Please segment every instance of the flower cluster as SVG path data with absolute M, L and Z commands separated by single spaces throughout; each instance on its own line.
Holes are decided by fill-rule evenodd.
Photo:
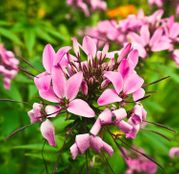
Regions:
M 148 57 L 151 53 L 166 50 L 171 54 L 171 58 L 175 60 L 176 64 L 179 65 L 179 56 L 177 46 L 179 42 L 179 23 L 175 21 L 174 17 L 172 16 L 168 18 L 162 18 L 163 10 L 159 10 L 148 16 L 144 15 L 143 11 L 139 11 L 137 15 L 129 15 L 126 19 L 118 21 L 112 20 L 100 21 L 96 28 L 87 28 L 85 35 L 86 34 L 100 40 L 102 44 L 107 41 L 112 41 L 117 43 L 118 45 L 123 46 L 127 42 L 131 42 L 134 48 L 136 48 L 139 52 L 139 56 L 144 59 L 144 58 Z
M 107 7 L 107 5 L 105 1 L 101 0 L 67 0 L 67 4 L 72 6 L 72 5 L 76 7 L 77 8 L 81 9 L 86 16 L 90 16 L 90 11 L 103 10 L 105 10 Z
M 68 115 L 67 119 L 75 115 L 81 116 L 83 118 L 88 120 L 85 127 L 85 130 L 83 130 L 84 125 L 81 125 L 81 130 L 77 136 L 76 134 L 75 142 L 70 149 L 73 159 L 75 159 L 78 154 L 83 154 L 87 149 L 91 147 L 98 153 L 103 148 L 109 155 L 113 155 L 113 148 L 102 139 L 106 124 L 117 128 L 128 138 L 135 138 L 138 132 L 142 126 L 147 114 L 140 101 L 144 96 L 145 94 L 143 87 L 144 80 L 139 76 L 135 70 L 135 68 L 138 62 L 138 51 L 132 48 L 131 44 L 126 44 L 126 46 L 119 51 L 109 52 L 109 44 L 105 45 L 101 52 L 98 50 L 96 41 L 88 36 L 85 36 L 81 45 L 76 38 L 73 38 L 73 50 L 75 54 L 70 54 L 71 47 L 68 46 L 61 48 L 56 52 L 49 43 L 44 49 L 43 54 L 43 64 L 45 71 L 35 77 L 34 81 L 41 98 L 54 104 L 48 105 L 36 103 L 33 104 L 33 108 L 28 114 L 32 123 L 38 122 L 42 123 L 40 129 L 43 137 L 47 140 L 50 145 L 54 146 L 56 145 L 55 134 L 55 128 L 50 120 L 64 112 Z M 131 108 L 129 110 L 129 104 Z
M 124 150 L 127 156 L 127 158 L 124 158 L 128 167 L 128 168 L 125 173 L 126 174 L 133 174 L 137 172 L 142 173 L 140 172 L 147 174 L 155 174 L 157 171 L 157 165 L 153 162 L 146 158 L 138 154 L 134 153 L 129 153 L 125 148 Z M 143 149 L 139 149 L 141 150 L 139 151 L 143 153 L 144 151 Z
M 18 66 L 19 62 L 17 58 L 16 60 L 14 53 L 10 51 L 6 50 L 6 49 L 1 43 L 0 45 L 0 73 L 3 77 L 4 87 L 6 89 L 10 89 L 11 81 L 16 75 L 18 72 Z

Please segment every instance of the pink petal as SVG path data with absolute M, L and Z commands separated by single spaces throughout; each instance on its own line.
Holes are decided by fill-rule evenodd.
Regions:
M 53 63 L 55 56 L 55 52 L 53 48 L 50 44 L 47 44 L 44 49 L 43 52 L 43 60 L 42 58 L 43 65 L 47 72 L 50 73 L 51 73 L 52 67 L 53 67 Z
M 178 31 L 179 26 L 179 23 L 174 23 L 171 28 L 170 31 L 171 29 L 170 33 L 170 37 L 175 39 L 179 34 L 179 29 Z
M 88 87 L 87 82 L 83 80 L 81 86 L 81 90 L 84 95 L 87 95 L 88 93 Z
M 136 42 L 134 42 L 132 43 L 133 49 L 134 47 L 137 51 L 138 50 L 139 55 L 141 58 L 145 58 L 147 55 L 147 51 L 146 53 L 145 47 L 140 44 Z
M 113 150 L 113 149 L 110 145 L 103 141 L 103 149 L 111 156 L 112 156 L 114 151 Z
M 56 96 L 51 86 L 51 76 L 45 72 L 38 75 L 38 76 L 34 78 L 34 82 L 37 88 L 38 88 L 39 94 L 42 98 L 48 101 L 54 102 L 58 102 L 59 100 Z
M 109 45 L 110 44 L 106 43 L 103 48 L 102 53 L 102 57 L 105 57 L 107 54 L 109 49 Z
M 122 131 L 125 133 L 129 133 L 133 128 L 130 124 L 125 121 L 121 120 L 117 125 L 121 130 Z
M 175 156 L 179 157 L 179 147 L 175 147 L 171 148 L 169 152 L 169 156 L 172 158 Z
M 127 76 L 130 72 L 131 71 L 131 67 L 128 60 L 127 59 L 123 59 L 120 64 L 118 68 L 118 70 L 121 74 L 123 78 L 127 77 Z
M 127 60 L 128 58 L 129 65 L 133 68 L 135 68 L 138 63 L 139 58 L 138 57 L 139 55 L 137 50 L 136 49 L 132 50 L 129 54 Z
M 48 90 L 50 88 L 51 82 L 51 76 L 45 72 L 42 73 L 38 75 L 39 76 L 34 77 L 34 82 L 36 86 L 38 89 L 39 90 Z
M 132 94 L 133 100 L 136 101 L 144 97 L 145 93 L 145 90 L 142 88 L 139 89 Z
M 75 141 L 80 152 L 82 155 L 90 146 L 90 136 L 87 132 L 86 134 L 81 134 L 77 135 Z
M 93 125 L 90 131 L 90 133 L 96 136 L 100 131 L 101 129 L 101 123 L 99 118 L 98 118 Z
M 166 37 L 161 37 L 160 41 L 156 43 L 153 45 L 152 44 L 151 50 L 155 52 L 158 51 L 168 50 L 169 48 L 169 51 L 172 47 L 172 46 L 169 39 Z
M 118 62 L 119 62 L 123 59 L 126 58 L 128 53 L 130 52 L 131 48 L 131 44 L 130 43 L 128 44 L 122 49 L 118 58 Z
M 130 130 L 132 131 L 126 132 L 126 138 L 129 138 L 134 139 L 135 138 L 137 134 L 140 129 L 140 124 L 136 124 L 138 125 L 134 125 L 132 129 Z
M 158 43 L 162 36 L 163 30 L 162 28 L 158 28 L 154 33 L 152 36 L 149 44 L 151 47 L 157 43 Z
M 121 75 L 120 72 L 106 71 L 108 72 L 105 72 L 104 76 L 111 81 L 118 95 L 121 91 L 123 86 L 123 80 Z
M 90 118 L 95 116 L 95 113 L 94 112 L 88 104 L 84 101 L 80 99 L 74 99 L 74 100 L 70 102 L 67 109 L 69 112 L 74 114 L 77 115 Z
M 83 40 L 82 47 L 82 48 L 86 54 L 92 56 L 94 58 L 96 54 L 97 48 L 96 49 L 96 44 L 94 40 L 88 36 L 85 36 Z
M 146 46 L 149 42 L 150 38 L 150 34 L 149 29 L 147 25 L 146 25 L 142 26 L 142 27 L 140 31 L 141 37 L 143 41 L 143 46 Z
M 60 67 L 54 67 L 52 71 L 52 81 L 53 89 L 56 95 L 60 98 L 64 98 L 66 93 L 66 79 L 64 74 Z
M 137 34 L 133 32 L 129 33 L 129 36 L 128 36 L 131 41 L 134 42 L 135 42 L 143 46 L 145 46 L 143 41 L 141 37 L 142 36 L 140 36 Z
M 122 101 L 122 100 L 115 91 L 116 90 L 110 89 L 106 89 L 101 95 L 98 99 L 97 102 L 99 106 L 101 106 L 109 104 L 116 102 L 118 102 Z
M 90 139 L 90 145 L 95 151 L 100 152 L 100 151 L 103 146 L 103 142 L 101 138 L 100 137 L 92 136 L 91 134 Z
M 121 121 L 123 119 L 127 117 L 127 113 L 125 109 L 123 108 L 119 108 L 121 109 L 118 109 L 111 112 L 115 115 L 117 121 Z
M 66 84 L 66 90 L 67 88 L 66 95 L 67 99 L 72 100 L 76 97 L 79 91 L 82 81 L 83 77 L 83 73 L 81 72 L 79 72 L 75 74 L 69 78 Z
M 53 64 L 54 65 L 60 64 L 60 63 L 64 57 L 66 53 L 67 54 L 71 48 L 70 46 L 66 46 L 61 48 L 57 51 L 56 56 L 56 57 Z
M 75 142 L 70 148 L 70 152 L 72 156 L 72 159 L 75 160 L 78 154 L 79 153 L 78 148 Z
M 130 94 L 138 90 L 139 89 L 140 89 L 144 82 L 144 80 L 134 72 L 133 74 L 129 75 L 127 79 L 125 80 L 123 90 L 125 94 Z
M 32 123 L 41 122 L 42 120 L 41 116 L 42 117 L 41 111 L 43 106 L 43 105 L 38 103 L 34 103 L 33 105 L 33 109 L 29 111 L 28 110 L 28 115 L 30 119 L 31 124 Z
M 59 99 L 55 94 L 51 86 L 48 90 L 39 90 L 39 93 L 40 97 L 46 100 L 51 102 L 58 103 L 59 101 Z
M 58 116 L 59 111 L 60 113 L 61 108 L 57 106 L 47 105 L 45 108 L 45 110 L 47 114 L 48 117 L 56 117 L 57 114 Z
M 40 131 L 41 131 L 43 137 L 48 141 L 49 145 L 54 146 L 56 146 L 55 137 L 55 130 L 53 125 L 48 119 L 42 123 L 40 127 Z
M 73 49 L 75 53 L 75 54 L 77 57 L 80 56 L 80 48 L 79 50 L 80 45 L 77 40 L 76 38 L 72 38 L 73 45 Z
M 102 125 L 105 124 L 110 124 L 112 121 L 112 113 L 110 109 L 106 108 L 99 116 L 100 121 Z
M 132 123 L 136 125 L 137 124 L 141 123 L 143 118 L 143 106 L 136 104 L 138 105 L 135 105 L 133 112 L 133 114 L 131 116 L 131 121 L 134 122 Z

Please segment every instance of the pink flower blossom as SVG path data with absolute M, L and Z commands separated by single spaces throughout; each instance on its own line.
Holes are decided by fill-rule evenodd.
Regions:
M 128 159 L 125 159 L 126 163 L 128 167 L 128 168 L 125 172 L 125 174 L 133 174 L 137 172 L 142 173 L 140 172 L 147 174 L 155 174 L 157 171 L 157 165 L 148 159 L 142 156 L 137 154 L 133 154 L 133 152 L 130 156 L 130 153 L 126 150 L 124 148 L 126 155 L 127 153 Z M 144 150 L 139 150 L 142 151 Z
M 158 7 L 162 7 L 163 5 L 163 0 L 148 0 L 149 4 L 152 5 L 157 5 Z
M 172 47 L 171 44 L 170 40 L 164 34 L 163 36 L 163 32 L 164 32 L 162 28 L 158 28 L 153 34 L 151 37 L 151 35 L 148 26 L 143 26 L 140 31 L 140 35 L 137 34 L 133 32 L 129 33 L 128 37 L 130 38 L 133 46 L 139 51 L 139 55 L 143 58 L 145 58 L 147 55 L 147 51 L 145 50 L 149 49 L 154 52 L 156 52 L 169 49 Z
M 5 48 L 1 43 L 0 46 L 0 61 L 1 59 L 0 68 L 0 74 L 3 76 L 4 86 L 5 89 L 10 89 L 10 85 L 12 80 L 16 75 L 18 72 L 18 66 L 19 62 L 17 58 L 15 58 L 14 53 L 5 49 Z
M 44 108 L 43 104 L 35 103 L 33 105 L 33 109 L 29 111 L 28 110 L 28 115 L 32 124 L 33 123 L 39 122 L 41 123 L 40 130 L 43 137 L 48 141 L 49 145 L 54 146 L 56 146 L 55 135 L 55 130 L 53 125 L 49 119 L 49 118 L 56 117 L 59 112 L 62 109 L 57 106 L 48 105 Z
M 77 154 L 82 154 L 86 152 L 87 149 L 91 147 L 93 149 L 97 152 L 99 153 L 101 150 L 102 149 L 106 151 L 109 155 L 112 155 L 113 154 L 113 150 L 112 147 L 102 140 L 100 137 L 91 135 L 87 133 L 86 134 L 82 134 L 76 135 L 75 142 L 70 148 L 70 153 L 71 151 L 72 157 L 73 159 L 77 159 L 75 158 L 79 155 Z
M 101 0 L 67 0 L 67 4 L 71 6 L 75 6 L 77 8 L 81 9 L 86 16 L 90 16 L 90 11 L 103 10 L 105 10 L 107 7 L 107 5 L 105 1 Z
M 40 131 L 41 131 L 43 137 L 48 141 L 49 145 L 54 146 L 56 146 L 55 135 L 55 130 L 53 125 L 49 119 L 47 119 L 43 122 L 42 123 L 40 127 Z
M 135 70 L 138 63 L 138 51 L 132 48 L 132 44 L 126 44 L 125 47 L 120 50 L 109 52 L 109 44 L 105 43 L 102 49 L 98 50 L 98 44 L 95 39 L 85 35 L 81 45 L 76 38 L 72 38 L 73 46 L 72 48 L 74 53 L 70 53 L 69 51 L 71 47 L 64 47 L 59 49 L 56 54 L 51 45 L 46 46 L 43 53 L 43 64 L 45 71 L 41 73 L 34 78 L 34 82 L 41 98 L 56 104 L 56 106 L 49 105 L 45 106 L 35 103 L 32 110 L 28 112 L 28 114 L 32 123 L 41 122 L 41 132 L 43 137 L 48 141 L 50 145 L 55 146 L 55 132 L 51 120 L 62 112 L 68 113 L 69 117 L 76 115 L 84 117 L 91 118 L 95 116 L 93 109 L 101 113 L 94 123 L 92 118 L 90 122 L 93 124 L 89 133 L 76 135 L 75 143 L 70 148 L 73 160 L 75 159 L 79 153 L 82 154 L 90 147 L 99 153 L 101 149 L 103 149 L 112 156 L 113 151 L 112 147 L 103 141 L 99 133 L 104 125 L 113 125 L 115 126 L 126 135 L 126 138 L 135 138 L 138 132 L 143 125 L 143 121 L 146 117 L 146 113 L 139 101 L 146 94 L 142 87 L 144 80 L 139 76 Z M 131 94 L 134 105 L 134 108 L 127 112 L 125 108 L 127 104 L 127 100 L 131 100 Z M 108 105 L 106 109 L 99 109 L 96 106 Z M 113 103 L 121 103 L 121 107 L 112 106 Z

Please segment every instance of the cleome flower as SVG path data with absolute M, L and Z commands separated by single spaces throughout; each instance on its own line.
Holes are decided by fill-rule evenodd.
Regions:
M 103 148 L 109 155 L 112 155 L 114 150 L 111 146 L 102 140 L 103 132 L 109 129 L 101 129 L 106 126 L 110 125 L 118 128 L 120 132 L 123 132 L 122 136 L 126 138 L 135 138 L 140 129 L 144 126 L 143 122 L 146 118 L 147 113 L 140 102 L 145 94 L 143 87 L 144 80 L 138 75 L 135 69 L 138 63 L 138 51 L 132 48 L 132 44 L 127 44 L 120 50 L 109 52 L 109 46 L 107 42 L 101 50 L 98 50 L 98 44 L 95 39 L 88 36 L 84 36 L 83 40 L 81 45 L 76 38 L 72 38 L 73 47 L 64 47 L 55 52 L 51 45 L 46 45 L 43 52 L 43 58 L 42 60 L 45 71 L 34 77 L 34 82 L 41 98 L 49 103 L 46 105 L 43 101 L 43 105 L 38 103 L 33 103 L 33 109 L 28 112 L 31 123 L 41 122 L 40 129 L 43 137 L 47 140 L 50 145 L 54 146 L 56 145 L 55 134 L 55 129 L 53 126 L 53 119 L 61 115 L 61 113 L 65 113 L 69 116 L 65 118 L 68 119 L 72 116 L 77 124 L 78 122 L 78 129 L 72 132 L 71 137 L 75 137 L 75 143 L 70 146 L 70 151 L 74 160 L 79 154 L 83 154 L 90 147 L 99 153 Z M 76 117 L 74 115 L 82 116 L 80 120 Z M 129 102 L 132 107 L 128 108 Z M 98 113 L 99 117 L 95 117 Z
M 107 7 L 107 5 L 105 1 L 101 0 L 67 0 L 67 4 L 71 6 L 74 6 L 82 11 L 86 16 L 90 16 L 90 11 L 103 10 L 105 10 Z
M 3 77 L 4 88 L 8 90 L 9 89 L 10 89 L 11 82 L 13 78 L 17 75 L 18 71 L 18 67 L 19 61 L 17 58 L 16 59 L 14 53 L 11 51 L 5 50 L 7 49 L 3 46 L 5 45 L 0 44 L 0 73 Z

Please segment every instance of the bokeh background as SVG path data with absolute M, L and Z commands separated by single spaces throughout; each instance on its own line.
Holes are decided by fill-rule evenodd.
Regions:
M 62 46 L 71 45 L 71 37 L 77 37 L 80 41 L 82 32 L 86 27 L 95 26 L 99 20 L 111 19 L 107 12 L 110 9 L 114 9 L 120 6 L 132 5 L 134 10 L 129 10 L 128 7 L 116 16 L 114 17 L 119 20 L 126 17 L 130 12 L 134 13 L 139 9 L 143 9 L 146 14 L 150 14 L 156 9 L 150 7 L 146 0 L 107 0 L 108 10 L 101 12 L 92 13 L 91 17 L 87 17 L 80 11 L 67 5 L 65 0 L 0 0 L 0 40 L 8 49 L 13 51 L 17 57 L 21 62 L 20 66 L 35 75 L 39 73 L 36 70 L 25 63 L 22 58 L 27 60 L 34 66 L 43 71 L 41 62 L 43 47 L 48 43 L 52 44 L 56 50 Z M 68 151 L 59 155 L 58 149 L 62 146 L 65 138 L 63 133 L 65 126 L 69 124 L 62 119 L 56 122 L 59 128 L 58 143 L 58 148 L 53 148 L 47 145 L 43 148 L 44 141 L 39 131 L 39 125 L 34 125 L 23 130 L 7 140 L 6 137 L 14 130 L 29 124 L 29 120 L 27 113 L 34 101 L 38 101 L 38 93 L 32 79 L 21 71 L 13 81 L 10 90 L 5 90 L 0 83 L 0 99 L 7 98 L 22 102 L 23 101 L 29 101 L 25 104 L 20 103 L 0 101 L 0 173 L 5 174 L 41 174 L 45 173 L 45 165 L 51 174 L 58 157 L 58 173 L 84 173 L 83 168 L 84 157 L 80 157 L 75 161 L 72 160 Z M 147 83 L 154 81 L 166 76 L 171 77 L 147 88 L 150 91 L 154 91 L 149 99 L 142 101 L 148 112 L 148 119 L 155 122 L 161 123 L 174 129 L 179 132 L 179 71 L 175 63 L 169 60 L 169 55 L 165 52 L 153 54 L 150 58 L 140 64 L 138 71 Z M 175 134 L 153 125 L 148 125 L 148 129 L 156 130 L 161 132 L 171 138 L 171 141 L 167 141 L 161 137 L 146 130 L 141 130 L 137 137 L 133 142 L 137 146 L 143 148 L 147 154 L 164 166 L 166 173 L 174 174 L 179 172 L 179 158 L 170 159 L 168 155 L 170 148 L 174 146 L 179 146 L 179 133 Z M 115 153 L 113 157 L 109 158 L 109 162 L 116 174 L 120 174 L 124 172 L 127 167 L 120 153 Z M 91 169 L 91 173 L 110 173 L 109 167 L 101 166 L 100 162 L 97 158 L 95 167 Z M 165 16 L 171 16 L 174 12 L 172 4 L 170 1 L 164 6 L 165 12 Z M 111 50 L 118 48 L 118 45 L 111 43 Z M 158 168 L 158 173 L 165 173 L 163 169 Z

